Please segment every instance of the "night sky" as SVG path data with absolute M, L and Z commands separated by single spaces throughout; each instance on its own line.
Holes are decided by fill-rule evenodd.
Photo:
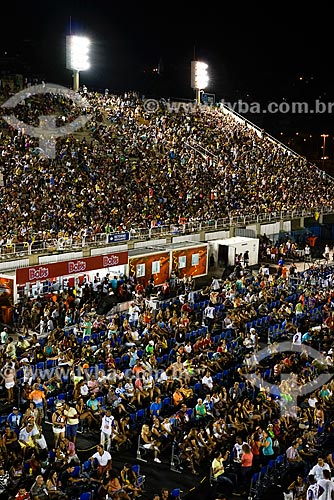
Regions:
M 238 99 L 263 102 L 287 100 L 312 101 L 317 98 L 334 102 L 333 54 L 332 16 L 320 4 L 309 9 L 303 4 L 297 13 L 290 12 L 297 4 L 287 3 L 271 4 L 265 7 L 256 4 L 245 7 L 235 2 L 227 3 L 202 2 L 198 8 L 191 2 L 172 1 L 159 3 L 74 0 L 53 2 L 36 0 L 28 2 L 10 2 L 2 8 L 2 27 L 0 35 L 1 69 L 6 67 L 6 59 L 16 55 L 25 72 L 49 82 L 71 86 L 71 72 L 65 69 L 65 37 L 70 31 L 70 17 L 73 34 L 84 34 L 92 39 L 91 69 L 81 75 L 81 81 L 91 89 L 102 90 L 106 88 L 115 93 L 134 90 L 151 97 L 174 97 L 191 99 L 195 96 L 190 86 L 190 63 L 195 50 L 196 58 L 209 64 L 210 84 L 207 91 L 215 94 L 217 100 L 224 99 L 231 102 Z M 322 133 L 329 133 L 328 148 L 334 143 L 332 115 L 290 115 L 249 116 L 250 119 L 297 148 L 310 146 L 309 155 L 317 157 L 322 139 L 314 140 Z M 299 144 L 298 137 L 308 138 L 303 144 Z M 162 71 L 159 75 L 153 70 L 159 66 Z M 313 146 L 308 136 L 313 135 Z

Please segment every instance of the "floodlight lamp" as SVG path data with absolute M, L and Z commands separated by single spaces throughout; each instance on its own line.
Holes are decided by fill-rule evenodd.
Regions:
M 208 85 L 209 81 L 208 72 L 207 74 L 208 64 L 198 61 L 192 61 L 191 70 L 191 84 L 194 89 L 205 89 Z
M 67 36 L 66 53 L 66 65 L 68 69 L 79 71 L 84 71 L 90 68 L 89 53 L 90 41 L 87 37 L 71 35 L 72 36 Z

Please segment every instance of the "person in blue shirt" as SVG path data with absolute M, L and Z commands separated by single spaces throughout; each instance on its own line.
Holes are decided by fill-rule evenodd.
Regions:
M 158 395 L 155 399 L 155 401 L 151 403 L 150 408 L 150 415 L 155 416 L 159 416 L 161 411 L 162 406 L 161 399 Z
M 116 291 L 118 283 L 118 281 L 116 277 L 114 276 L 110 281 L 111 287 L 112 285 L 112 290 L 115 291 Z
M 211 395 L 209 394 L 207 394 L 203 402 L 204 405 L 206 409 L 207 413 L 207 415 L 209 415 L 213 417 L 214 408 L 214 404 L 212 400 L 211 399 Z
M 129 362 L 129 367 L 132 369 L 136 364 L 136 360 L 137 362 L 138 356 L 137 349 L 133 347 L 132 346 L 129 352 L 130 359 Z
M 273 444 L 272 439 L 269 434 L 267 430 L 263 430 L 262 450 L 263 456 L 265 464 L 266 465 L 274 456 Z
M 97 418 L 100 424 L 101 418 L 100 412 L 101 413 L 100 409 L 101 405 L 95 394 L 92 394 L 86 403 L 87 408 L 91 410 L 95 418 Z
M 305 332 L 302 337 L 302 343 L 306 342 L 307 341 L 312 340 L 312 337 L 309 332 Z
M 18 409 L 17 407 L 13 407 L 12 411 L 9 415 L 7 419 L 7 422 L 10 427 L 11 431 L 15 431 L 18 436 L 22 420 L 22 414 Z

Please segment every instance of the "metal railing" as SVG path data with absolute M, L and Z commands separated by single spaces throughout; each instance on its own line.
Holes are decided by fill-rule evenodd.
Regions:
M 238 215 L 230 217 L 198 221 L 188 221 L 184 223 L 174 224 L 163 224 L 147 228 L 141 228 L 132 227 L 130 230 L 131 240 L 138 241 L 147 241 L 160 238 L 187 235 L 203 232 L 212 232 L 222 230 L 229 230 L 233 227 L 243 227 L 254 224 L 259 224 L 274 223 L 283 220 L 291 220 L 303 217 L 314 217 L 317 212 L 319 215 L 334 214 L 334 206 L 330 205 L 308 209 L 298 209 L 290 211 L 284 211 L 258 214 Z M 35 254 L 43 255 L 77 251 L 87 247 L 97 248 L 111 245 L 108 237 L 108 233 L 103 232 L 90 235 L 54 238 L 38 240 L 33 237 L 28 241 L 16 242 L 14 239 L 0 246 L 0 260 L 11 260 L 20 258 Z

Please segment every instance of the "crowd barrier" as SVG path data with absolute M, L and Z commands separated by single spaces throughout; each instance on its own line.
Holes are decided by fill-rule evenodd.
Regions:
M 303 217 L 313 217 L 317 214 L 322 215 L 334 213 L 334 206 L 323 206 L 310 209 L 298 209 L 291 211 L 286 211 L 258 214 L 239 215 L 211 220 L 193 221 L 181 221 L 177 224 L 160 224 L 149 228 L 133 227 L 130 230 L 130 239 L 136 241 L 147 241 L 169 236 L 178 236 L 197 233 L 203 231 L 207 232 L 219 230 L 228 230 L 234 227 L 242 227 L 253 224 L 260 224 L 276 222 L 282 220 L 290 220 Z M 99 247 L 110 246 L 109 233 L 101 232 L 101 233 L 78 235 L 67 237 L 62 236 L 49 238 L 39 239 L 39 235 L 30 235 L 28 241 L 17 241 L 16 238 L 9 239 L 0 246 L 0 258 L 3 260 L 9 260 L 34 254 L 43 254 L 60 252 L 65 251 L 78 251 L 86 247 L 90 247 L 95 248 Z

